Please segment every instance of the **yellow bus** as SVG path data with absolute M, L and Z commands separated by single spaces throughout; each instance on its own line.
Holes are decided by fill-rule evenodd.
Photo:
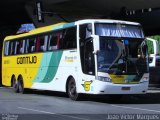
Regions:
M 139 23 L 123 21 L 113 20 L 89 19 L 68 23 L 61 23 L 32 30 L 27 33 L 20 34 L 6 37 L 4 40 L 2 56 L 2 83 L 6 86 L 12 86 L 16 92 L 24 93 L 26 89 L 33 89 L 66 92 L 73 101 L 79 99 L 81 94 L 104 94 L 115 95 L 132 94 L 143 94 L 147 92 L 149 79 L 148 64 L 148 56 L 146 43 L 142 28 Z

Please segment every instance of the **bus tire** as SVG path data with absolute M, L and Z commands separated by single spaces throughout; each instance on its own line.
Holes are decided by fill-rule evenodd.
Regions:
M 15 76 L 13 76 L 11 82 L 11 87 L 13 87 L 14 92 L 17 93 L 19 92 L 18 84 L 17 84 Z
M 80 95 L 77 93 L 75 79 L 72 77 L 71 77 L 68 82 L 67 87 L 67 91 L 68 95 L 71 99 L 77 101 L 75 100 L 79 100 Z
M 24 94 L 25 92 L 23 81 L 23 78 L 20 76 L 18 80 L 18 85 L 19 93 L 20 93 Z

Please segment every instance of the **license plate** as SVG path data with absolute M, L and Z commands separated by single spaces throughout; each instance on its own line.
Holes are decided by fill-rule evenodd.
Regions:
M 130 87 L 123 87 L 120 89 L 125 90 L 130 90 Z

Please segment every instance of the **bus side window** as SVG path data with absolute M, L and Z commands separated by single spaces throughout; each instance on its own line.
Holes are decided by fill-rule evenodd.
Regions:
M 51 50 L 55 50 L 59 49 L 60 36 L 60 32 L 56 32 L 58 33 L 53 33 L 53 34 L 49 36 L 49 41 L 48 48 L 49 52 Z
M 25 41 L 26 40 L 21 40 L 20 43 L 19 53 L 21 54 L 25 54 L 24 53 Z
M 80 39 L 83 40 L 84 40 L 91 37 L 92 31 L 92 24 L 83 24 L 85 25 L 81 25 L 80 28 Z
M 40 47 L 41 41 L 39 35 L 36 39 L 36 52 L 39 52 L 40 51 Z
M 12 51 L 12 40 L 9 44 L 9 48 L 8 55 L 11 55 Z
M 4 44 L 4 55 L 7 56 L 9 55 L 9 45 L 10 41 L 5 41 Z
M 63 44 L 62 42 L 63 46 L 62 49 L 72 49 L 77 47 L 77 43 L 75 42 L 77 42 L 76 37 L 76 27 L 72 27 L 74 28 L 69 28 L 64 30 L 63 39 Z
M 14 55 L 15 45 L 15 41 L 11 41 L 9 45 L 9 55 Z
M 35 52 L 36 48 L 35 50 L 36 40 L 35 38 L 30 38 L 32 39 L 28 40 L 28 44 L 27 45 L 28 49 L 28 53 L 31 53 Z
M 15 44 L 15 50 L 14 54 L 16 55 L 17 54 L 21 54 L 20 50 L 22 46 L 22 40 L 20 41 L 16 41 Z
M 29 39 L 25 40 L 25 48 L 24 53 L 29 53 L 29 40 L 27 40 Z
M 46 51 L 46 48 L 48 36 L 38 36 L 36 39 L 36 52 L 42 52 Z
M 48 37 L 48 35 L 45 35 L 44 38 L 44 51 L 47 51 Z

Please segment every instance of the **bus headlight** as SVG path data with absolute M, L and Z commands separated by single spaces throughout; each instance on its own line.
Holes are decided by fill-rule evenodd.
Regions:
M 107 77 L 97 76 L 97 79 L 104 82 L 111 82 L 111 79 Z

